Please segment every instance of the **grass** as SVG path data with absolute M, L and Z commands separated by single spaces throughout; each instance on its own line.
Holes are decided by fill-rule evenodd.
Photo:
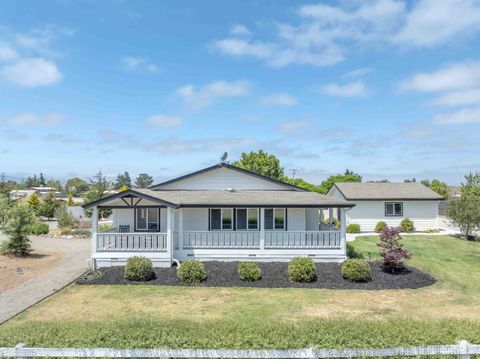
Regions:
M 367 347 L 452 343 L 464 338 L 474 343 L 480 343 L 480 244 L 468 242 L 445 236 L 406 236 L 403 241 L 414 257 L 409 263 L 433 274 L 439 281 L 433 286 L 416 290 L 344 291 L 313 289 L 213 288 L 140 286 L 71 286 L 0 327 L 0 346 L 9 346 L 22 342 L 38 346 L 166 347 L 219 348 L 288 348 L 316 346 L 321 347 Z M 378 258 L 377 237 L 360 237 L 353 243 L 356 249 L 374 258 Z

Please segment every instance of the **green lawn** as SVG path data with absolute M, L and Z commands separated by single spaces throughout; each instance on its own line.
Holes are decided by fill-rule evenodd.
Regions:
M 316 346 L 324 348 L 367 347 L 453 343 L 463 338 L 473 343 L 480 343 L 480 243 L 465 242 L 449 236 L 405 236 L 404 243 L 414 256 L 409 263 L 433 274 L 439 281 L 431 287 L 414 290 L 395 290 L 373 291 L 348 290 L 221 288 L 130 286 L 71 286 L 0 327 L 0 346 L 11 346 L 23 341 L 33 346 L 132 347 L 252 348 L 292 348 Z M 377 237 L 362 237 L 353 242 L 356 249 L 373 258 L 378 257 Z

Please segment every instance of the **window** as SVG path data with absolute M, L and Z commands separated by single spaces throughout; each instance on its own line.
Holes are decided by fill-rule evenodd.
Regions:
M 236 209 L 236 230 L 259 230 L 259 215 L 258 217 L 259 212 L 257 208 L 250 208 L 246 209 Z
M 223 209 L 210 209 L 210 230 L 233 230 L 233 208 L 225 208 Z
M 403 216 L 403 203 L 401 202 L 386 202 L 385 205 L 385 216 Z
M 286 214 L 286 210 L 283 208 L 276 208 L 274 209 L 265 209 L 265 229 L 268 230 L 285 230 L 286 228 L 286 219 L 285 221 Z
M 148 231 L 159 231 L 159 208 L 136 208 L 136 230 L 141 231 L 139 230 Z

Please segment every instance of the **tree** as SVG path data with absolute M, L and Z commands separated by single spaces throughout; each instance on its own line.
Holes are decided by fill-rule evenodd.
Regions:
M 477 173 L 469 173 L 469 174 L 465 176 L 466 182 L 467 183 L 462 183 L 461 190 L 462 194 L 470 194 L 477 197 L 480 197 L 480 172 L 475 172 Z
M 4 172 L 2 173 L 0 177 L 0 196 L 2 196 L 9 197 L 10 193 L 10 192 L 15 186 L 15 182 L 11 181 L 6 181 Z
M 28 176 L 24 183 L 26 188 L 33 187 L 39 187 L 41 184 L 39 180 L 35 174 L 33 177 Z
M 301 178 L 297 178 L 293 179 L 289 178 L 284 178 L 285 182 L 298 187 L 309 191 L 322 193 L 321 191 L 322 189 L 320 185 L 315 185 L 310 183 L 306 181 Z
M 405 178 L 404 183 L 416 183 L 416 178 L 412 178 L 410 179 L 406 179 Z M 423 181 L 422 182 L 423 184 Z
M 39 178 L 39 182 L 40 186 L 46 186 L 46 181 L 44 176 L 43 173 L 40 173 Z
M 340 174 L 328 177 L 328 178 L 321 183 L 319 192 L 325 194 L 330 190 L 334 183 L 339 182 L 360 182 L 362 181 L 362 177 L 360 175 L 353 172 L 347 169 L 344 174 Z
M 12 206 L 12 202 L 11 202 L 9 197 L 5 196 L 0 193 L 0 229 L 3 229 L 6 224 L 8 217 L 8 212 Z
M 103 175 L 101 171 L 100 171 L 94 175 L 92 179 L 89 179 L 90 183 L 90 189 L 87 193 L 85 200 L 86 203 L 92 202 L 102 198 L 106 196 L 106 192 L 109 188 L 111 182 L 106 179 L 106 176 Z M 107 209 L 100 209 L 99 212 L 99 217 L 104 218 L 110 215 L 111 210 Z M 89 216 L 93 215 L 91 210 L 85 213 Z
M 38 211 L 38 215 L 45 217 L 49 220 L 54 217 L 55 213 L 55 210 L 61 206 L 61 204 L 59 200 L 58 200 L 53 192 L 48 192 L 45 196 L 42 203 L 39 208 Z
M 72 193 L 68 193 L 67 202 L 67 206 L 75 206 L 75 202 L 74 202 Z
M 480 229 L 480 197 L 475 195 L 470 192 L 465 192 L 461 194 L 460 198 L 451 198 L 447 208 L 447 214 L 453 225 L 457 226 L 460 230 L 461 233 L 464 238 L 468 239 L 475 230 Z
M 74 196 L 78 196 L 79 194 L 88 190 L 89 186 L 87 182 L 82 179 L 78 177 L 75 177 L 68 179 L 65 186 L 65 190 L 69 193 L 73 194 Z
M 404 264 L 403 260 L 411 258 L 410 254 L 407 250 L 403 248 L 403 244 L 399 241 L 403 238 L 400 235 L 400 228 L 392 228 L 386 227 L 379 235 L 380 241 L 377 245 L 381 248 L 380 255 L 383 259 L 384 270 L 394 273 L 399 271 L 404 268 Z
M 33 211 L 37 216 L 42 202 L 40 198 L 36 192 L 34 192 L 27 200 L 27 204 Z
M 253 151 L 246 153 L 245 152 L 241 154 L 240 160 L 234 162 L 233 165 L 262 175 L 280 180 L 282 180 L 285 178 L 284 171 L 283 167 L 281 167 L 279 159 L 274 155 L 266 152 L 261 149 L 257 152 Z
M 446 183 L 436 179 L 434 179 L 430 182 L 429 180 L 425 179 L 421 181 L 422 182 L 420 183 L 429 188 L 443 197 L 443 198 L 448 199 L 449 197 L 449 193 L 448 186 Z
M 131 180 L 130 176 L 128 172 L 124 172 L 123 174 L 119 174 L 117 177 L 114 185 L 116 189 L 123 187 L 131 188 Z
M 28 255 L 30 249 L 30 245 L 28 237 L 30 233 L 30 227 L 35 221 L 35 219 L 31 209 L 24 205 L 17 205 L 9 209 L 7 216 L 7 220 L 3 230 L 7 237 L 7 240 L 2 243 L 0 250 L 2 254 L 13 256 L 20 255 Z
M 49 179 L 46 185 L 53 188 L 57 191 L 59 192 L 63 192 L 63 188 L 59 180 Z
M 153 183 L 153 177 L 149 175 L 146 173 L 142 173 L 138 175 L 135 182 L 135 186 L 139 188 L 146 188 L 152 185 Z

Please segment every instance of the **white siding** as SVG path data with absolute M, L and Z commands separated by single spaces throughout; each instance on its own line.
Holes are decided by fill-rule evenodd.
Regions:
M 305 209 L 303 208 L 290 208 L 288 209 L 287 210 L 287 229 L 290 231 L 302 231 L 306 230 L 305 227 Z
M 222 167 L 178 181 L 157 187 L 156 189 L 161 190 L 169 189 L 172 190 L 224 190 L 228 188 L 231 188 L 239 190 L 285 190 L 287 187 L 255 176 L 241 173 L 237 171 Z
M 319 220 L 318 218 L 319 214 L 319 210 L 316 208 L 307 208 L 306 210 L 305 208 L 306 216 L 306 222 L 305 226 L 307 231 L 315 231 L 319 230 Z
M 184 221 L 183 227 L 184 231 L 208 231 L 208 208 L 183 208 L 183 223 Z
M 133 232 L 134 230 L 134 210 L 131 208 L 127 208 L 125 209 L 113 209 L 113 226 L 117 228 L 117 230 L 120 225 L 129 225 L 130 227 L 130 231 Z
M 352 201 L 356 206 L 347 211 L 347 224 L 355 223 L 360 224 L 362 232 L 373 232 L 378 221 L 382 221 L 386 222 L 388 226 L 398 226 L 403 219 L 407 218 L 411 219 L 414 223 L 416 230 L 422 231 L 428 228 L 438 228 L 438 201 L 403 201 L 403 216 L 399 217 L 393 217 L 385 216 L 385 203 L 390 201 Z

